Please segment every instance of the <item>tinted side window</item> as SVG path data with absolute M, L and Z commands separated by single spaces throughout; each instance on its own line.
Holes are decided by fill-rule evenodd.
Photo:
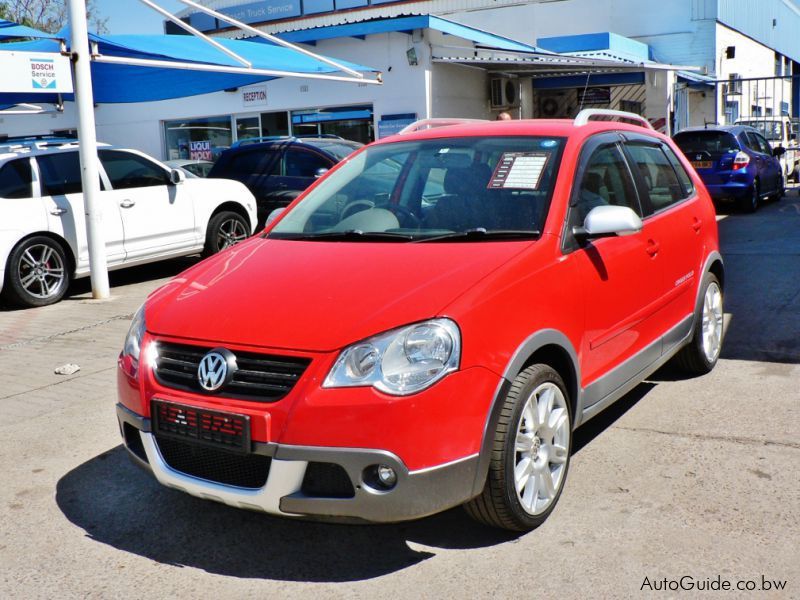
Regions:
M 662 148 L 675 171 L 684 193 L 684 197 L 687 198 L 694 193 L 694 186 L 690 177 L 680 162 L 678 158 L 669 146 L 663 145 Z
M 286 151 L 285 158 L 285 176 L 308 177 L 314 177 L 318 169 L 331 167 L 330 161 L 326 160 L 321 156 L 308 151 L 294 148 L 290 148 Z
M 755 134 L 755 137 L 758 143 L 762 153 L 769 155 L 773 154 L 772 153 L 772 149 L 767 141 L 763 136 L 759 134 Z
M 169 181 L 169 176 L 166 170 L 143 157 L 123 151 L 105 150 L 99 150 L 99 158 L 104 168 L 114 189 L 124 189 L 167 185 Z
M 684 191 L 672 166 L 660 146 L 641 143 L 628 143 L 626 146 L 634 162 L 634 167 L 638 169 L 645 184 L 654 213 L 686 198 Z
M 748 131 L 743 134 L 746 136 L 747 146 L 752 151 L 760 153 L 762 152 L 760 145 L 755 135 L 751 132 Z
M 616 144 L 610 144 L 599 148 L 595 150 L 588 162 L 576 196 L 573 200 L 571 215 L 571 225 L 577 225 L 582 224 L 587 214 L 596 206 L 611 205 L 626 206 L 632 209 L 641 216 L 641 211 L 631 176 L 623 156 Z
M 82 192 L 81 173 L 78 151 L 73 151 L 37 157 L 41 178 L 42 190 L 43 195 L 54 196 Z
M 4 165 L 0 170 L 0 197 L 7 198 L 24 198 L 32 196 L 31 186 L 32 182 L 32 175 L 29 158 L 24 158 L 11 161 Z
M 228 164 L 227 169 L 230 172 L 245 176 L 260 174 L 262 165 L 266 165 L 269 161 L 271 154 L 262 150 L 253 150 L 255 151 L 244 152 L 234 155 Z

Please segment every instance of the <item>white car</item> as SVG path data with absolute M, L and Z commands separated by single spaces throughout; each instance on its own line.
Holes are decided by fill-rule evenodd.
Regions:
M 202 252 L 207 256 L 245 239 L 254 232 L 257 221 L 255 199 L 243 184 L 229 180 L 187 179 L 181 171 L 171 169 L 141 152 L 99 144 L 102 222 L 109 270 Z M 5 141 L 0 146 L 0 290 L 9 302 L 23 306 L 41 306 L 56 302 L 63 297 L 72 279 L 89 275 L 89 263 L 78 147 L 76 140 L 41 139 L 21 142 Z

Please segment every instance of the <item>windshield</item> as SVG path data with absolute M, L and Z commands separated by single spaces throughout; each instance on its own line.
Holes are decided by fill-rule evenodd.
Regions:
M 770 141 L 782 140 L 782 122 L 778 121 L 752 120 L 739 120 L 736 124 L 749 126 L 754 128 Z
M 370 241 L 440 241 L 536 238 L 544 223 L 559 165 L 563 139 L 538 137 L 470 137 L 401 142 L 371 146 L 349 160 L 312 190 L 269 234 L 269 238 Z
M 685 154 L 691 153 L 706 152 L 712 155 L 722 154 L 730 152 L 736 152 L 740 150 L 739 146 L 735 138 L 732 134 L 726 132 L 709 130 L 707 131 L 694 131 L 679 133 L 674 136 L 674 141 Z

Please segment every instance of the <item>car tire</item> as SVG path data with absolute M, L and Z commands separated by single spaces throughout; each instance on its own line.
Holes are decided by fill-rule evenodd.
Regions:
M 785 180 L 781 174 L 776 191 L 770 198 L 770 200 L 776 202 L 781 200 L 785 194 Z
M 754 213 L 758 208 L 760 201 L 760 187 L 758 182 L 754 182 L 748 193 L 744 197 L 739 200 L 739 207 L 742 212 L 749 213 Z
M 206 234 L 206 240 L 203 253 L 203 256 L 208 257 L 245 240 L 249 235 L 249 223 L 243 216 L 238 213 L 231 211 L 222 211 L 212 216 L 209 222 Z
M 692 375 L 703 375 L 708 373 L 716 366 L 721 350 L 724 331 L 724 314 L 722 288 L 718 279 L 714 274 L 709 272 L 705 276 L 702 283 L 701 300 L 694 317 L 694 328 L 691 341 L 676 355 L 675 362 L 682 370 Z
M 504 399 L 498 422 L 493 433 L 489 468 L 484 488 L 481 494 L 464 505 L 465 510 L 473 519 L 490 526 L 517 531 L 529 531 L 542 524 L 555 507 L 562 492 L 568 471 L 572 444 L 572 409 L 566 388 L 560 375 L 549 365 L 536 364 L 527 368 L 516 377 Z
M 4 294 L 5 298 L 14 305 L 24 307 L 38 307 L 56 303 L 63 298 L 71 282 L 71 271 L 65 250 L 59 242 L 47 236 L 33 236 L 22 241 L 13 249 L 6 264 Z

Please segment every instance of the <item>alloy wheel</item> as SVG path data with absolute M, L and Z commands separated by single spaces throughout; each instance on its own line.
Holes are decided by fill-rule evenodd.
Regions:
M 245 226 L 240 219 L 229 218 L 222 222 L 219 227 L 217 234 L 217 245 L 219 250 L 223 250 L 232 246 L 246 239 L 247 233 Z
M 518 422 L 515 444 L 515 457 L 514 480 L 518 500 L 525 511 L 532 515 L 539 515 L 546 511 L 556 498 L 565 478 L 571 432 L 569 415 L 565 397 L 558 386 L 550 382 L 545 382 L 533 390 L 526 402 Z
M 26 292 L 35 298 L 46 299 L 57 295 L 64 283 L 66 274 L 64 264 L 60 255 L 53 247 L 46 244 L 36 244 L 29 247 L 22 253 L 18 265 L 18 272 L 20 283 Z
M 707 360 L 712 364 L 717 358 L 721 348 L 723 329 L 723 318 L 722 295 L 720 288 L 715 282 L 711 282 L 706 290 L 703 307 L 702 320 L 702 348 Z

